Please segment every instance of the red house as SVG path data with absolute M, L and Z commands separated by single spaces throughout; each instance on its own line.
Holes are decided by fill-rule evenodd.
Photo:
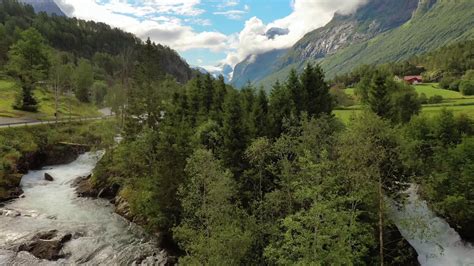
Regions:
M 404 79 L 404 81 L 412 85 L 415 84 L 419 84 L 423 82 L 422 76 L 405 76 Z

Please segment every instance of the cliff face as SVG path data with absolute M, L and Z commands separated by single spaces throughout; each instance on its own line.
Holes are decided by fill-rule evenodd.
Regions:
M 50 15 L 55 14 L 59 16 L 66 16 L 59 7 L 53 0 L 19 0 L 19 2 L 33 6 L 34 9 L 36 13 L 43 12 L 44 12 Z
M 306 36 L 293 46 L 290 59 L 285 63 L 292 63 L 302 60 L 323 58 L 329 54 L 333 54 L 339 50 L 353 44 L 360 43 L 388 30 L 398 27 L 410 19 L 417 8 L 419 0 L 371 0 L 353 14 L 344 16 L 336 14 L 332 21 L 324 27 L 309 33 Z

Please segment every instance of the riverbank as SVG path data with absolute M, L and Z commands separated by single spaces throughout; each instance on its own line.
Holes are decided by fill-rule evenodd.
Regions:
M 81 155 L 73 163 L 54 166 L 47 166 L 40 170 L 29 171 L 22 179 L 21 183 L 26 197 L 10 202 L 0 209 L 0 265 L 54 265 L 58 264 L 121 265 L 166 265 L 169 261 L 168 256 L 164 250 L 158 248 L 157 239 L 145 232 L 142 228 L 114 213 L 113 207 L 107 200 L 82 198 L 76 196 L 72 183 L 80 176 L 89 176 L 101 156 L 102 152 L 90 152 Z M 54 181 L 47 181 L 43 178 L 46 173 L 52 176 Z
M 95 122 L 76 123 L 60 125 L 45 125 L 41 126 L 10 129 L 0 129 L 0 142 L 2 145 L 0 148 L 0 203 L 17 198 L 23 193 L 20 187 L 21 176 L 30 170 L 39 169 L 46 165 L 56 165 L 69 163 L 73 161 L 82 153 L 96 147 L 110 146 L 113 143 L 114 121 L 93 121 Z

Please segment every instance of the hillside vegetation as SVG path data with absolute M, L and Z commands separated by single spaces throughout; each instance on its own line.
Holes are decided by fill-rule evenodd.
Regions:
M 0 80 L 0 117 L 18 118 L 26 116 L 31 119 L 48 120 L 54 119 L 56 110 L 55 99 L 54 93 L 47 89 L 43 88 L 39 88 L 34 91 L 34 95 L 39 101 L 39 107 L 38 112 L 33 114 L 14 109 L 15 100 L 20 92 L 21 90 L 16 82 L 7 80 Z M 59 106 L 58 111 L 58 118 L 81 117 L 92 117 L 99 116 L 98 108 L 94 104 L 86 103 L 82 103 L 75 97 L 71 95 L 60 95 L 58 102 Z

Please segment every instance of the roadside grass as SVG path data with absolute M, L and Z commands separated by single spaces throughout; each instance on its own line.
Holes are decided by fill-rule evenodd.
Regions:
M 19 118 L 21 117 L 42 120 L 54 119 L 55 107 L 55 100 L 54 93 L 44 88 L 37 88 L 34 92 L 35 97 L 39 102 L 39 109 L 37 113 L 31 113 L 22 111 L 14 110 L 13 106 L 17 94 L 20 93 L 20 88 L 14 81 L 6 80 L 0 80 L 0 117 Z M 91 117 L 100 115 L 96 106 L 79 102 L 74 96 L 70 95 L 69 96 L 63 95 L 59 97 L 59 105 L 58 112 L 59 118 L 74 117 Z

